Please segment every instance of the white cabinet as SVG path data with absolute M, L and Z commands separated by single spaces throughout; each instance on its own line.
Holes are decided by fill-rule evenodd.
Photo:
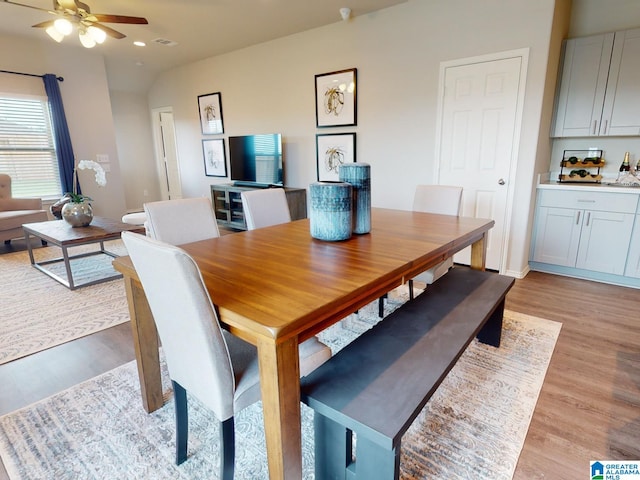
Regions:
M 640 28 L 620 32 L 616 32 L 608 79 L 601 125 L 603 135 L 640 135 Z
M 640 28 L 618 32 L 566 40 L 563 64 L 552 135 L 556 137 L 574 137 L 624 135 L 640 135 Z
M 618 275 L 624 275 L 637 204 L 638 196 L 619 193 L 600 193 L 588 191 L 539 190 L 535 224 L 532 261 Z
M 572 209 L 542 206 L 538 206 L 535 230 L 533 261 L 557 265 L 574 267 L 575 265 L 581 228 L 581 223 L 578 215 L 581 211 Z
M 565 46 L 564 59 L 557 102 L 553 136 L 560 137 L 583 136 L 599 135 L 599 131 L 606 88 L 612 49 L 615 33 L 606 34 L 565 40 Z
M 636 215 L 634 227 L 625 271 L 625 276 L 636 278 L 640 278 L 640 214 Z

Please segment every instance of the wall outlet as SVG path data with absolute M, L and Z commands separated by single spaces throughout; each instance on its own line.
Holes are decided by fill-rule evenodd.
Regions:
M 101 164 L 105 173 L 110 173 L 110 164 L 106 163 L 108 164 Z
M 144 197 L 148 196 L 148 191 L 149 190 L 145 189 L 143 191 L 143 196 L 146 196 Z

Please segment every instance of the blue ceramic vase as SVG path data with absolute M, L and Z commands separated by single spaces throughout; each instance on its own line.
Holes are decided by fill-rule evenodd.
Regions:
M 339 181 L 346 182 L 352 185 L 352 230 L 354 234 L 365 234 L 370 232 L 371 228 L 371 195 L 370 164 L 354 162 L 345 164 L 339 166 Z
M 331 241 L 345 240 L 351 237 L 352 229 L 352 210 L 351 206 L 352 196 L 352 184 L 341 182 L 317 182 L 310 185 L 311 206 L 310 211 L 310 232 L 312 237 L 320 240 Z

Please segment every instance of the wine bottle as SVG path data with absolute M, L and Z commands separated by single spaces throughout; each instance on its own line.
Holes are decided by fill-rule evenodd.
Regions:
M 622 172 L 628 172 L 630 171 L 630 167 L 629 158 L 630 154 L 629 152 L 625 152 L 624 159 L 620 167 L 619 171 Z

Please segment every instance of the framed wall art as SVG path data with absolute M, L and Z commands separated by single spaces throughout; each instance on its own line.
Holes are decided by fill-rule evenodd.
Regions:
M 357 70 L 356 68 L 323 74 L 315 75 L 316 113 L 316 123 L 318 128 L 326 127 L 347 126 L 357 126 L 356 83 Z
M 207 139 L 203 140 L 202 139 L 205 170 L 205 175 L 215 177 L 227 177 L 226 160 L 225 147 L 223 139 Z
M 318 181 L 339 181 L 339 165 L 356 161 L 356 133 L 335 133 L 333 134 L 316 134 L 317 170 Z
M 217 92 L 198 96 L 198 104 L 200 121 L 202 134 L 220 134 L 224 133 L 222 109 L 220 92 Z

